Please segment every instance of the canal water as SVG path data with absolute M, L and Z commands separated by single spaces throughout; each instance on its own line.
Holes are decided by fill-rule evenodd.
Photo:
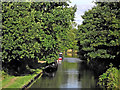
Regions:
M 87 68 L 86 63 L 83 63 L 85 62 L 77 58 L 64 58 L 64 61 L 60 62 L 59 61 L 58 70 L 56 72 L 52 73 L 47 73 L 43 74 L 41 78 L 36 81 L 31 87 L 32 88 L 96 88 L 96 80 L 94 75 L 92 71 Z

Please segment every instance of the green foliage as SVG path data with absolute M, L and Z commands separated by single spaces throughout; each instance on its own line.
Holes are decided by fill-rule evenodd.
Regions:
M 120 77 L 119 73 L 120 75 L 120 70 L 116 69 L 118 68 L 113 67 L 112 63 L 110 66 L 110 67 L 106 72 L 99 76 L 99 80 L 98 84 L 102 87 L 113 88 L 120 88 L 119 86 L 120 84 Z
M 90 65 L 93 66 L 93 71 L 96 65 L 98 68 L 99 66 L 103 65 L 102 66 L 100 69 L 102 70 L 102 67 L 106 68 L 105 64 L 106 65 L 108 66 L 110 62 L 115 63 L 113 64 L 119 65 L 120 63 L 120 59 L 119 61 L 120 55 L 120 13 L 120 2 L 96 2 L 96 6 L 95 6 L 90 10 L 86 11 L 84 15 L 81 17 L 84 19 L 83 24 L 78 26 L 78 38 L 79 42 L 78 43 L 79 45 L 80 55 L 87 60 L 88 60 Z M 99 81 L 99 85 L 110 88 L 120 88 L 117 86 L 120 86 L 119 75 L 119 70 L 111 65 L 111 67 L 104 73 L 100 76 Z M 95 71 L 100 72 L 99 68 Z M 93 63 L 96 62 L 98 63 Z
M 60 42 L 59 45 L 62 51 L 64 51 L 70 49 L 75 49 L 73 50 L 78 49 L 77 44 L 77 29 L 73 26 L 77 23 L 73 22 L 71 22 L 71 25 L 69 30 L 67 31 L 65 36 L 62 37 L 64 38 L 63 41 L 65 42 Z M 61 40 L 60 39 L 60 41 L 61 41 Z
M 68 7 L 69 5 L 65 2 L 19 2 L 3 2 L 2 5 L 3 11 L 2 9 L 3 14 L 2 17 L 3 25 L 2 40 L 2 44 L 3 58 L 2 56 L 3 67 L 8 66 L 11 61 L 16 62 L 18 61 L 22 63 L 25 62 L 26 64 L 30 63 L 34 64 L 36 60 L 42 60 L 46 61 L 51 62 L 57 59 L 58 57 L 58 53 L 61 49 L 61 47 L 67 48 L 68 48 L 67 43 L 63 44 L 63 45 L 59 43 L 63 43 L 67 38 L 67 34 L 71 27 L 70 28 L 71 23 L 74 19 L 74 15 L 76 8 L 74 7 Z
M 79 32 L 78 36 L 79 41 L 79 45 L 81 53 L 83 53 L 84 56 L 91 59 L 100 59 L 98 58 L 107 59 L 119 59 L 120 53 L 120 14 L 119 16 L 120 10 L 120 2 L 100 2 L 95 4 L 97 5 L 95 6 L 90 10 L 85 12 L 85 14 L 81 17 L 84 19 L 83 24 L 78 27 Z

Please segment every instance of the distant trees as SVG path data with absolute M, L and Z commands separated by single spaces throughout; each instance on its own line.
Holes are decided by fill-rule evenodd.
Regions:
M 64 42 L 60 41 L 62 42 L 58 44 L 60 44 L 61 47 L 62 45 L 61 50 L 64 51 L 70 49 L 78 49 L 77 42 L 77 29 L 74 27 L 76 27 L 76 23 L 75 22 L 71 22 L 71 25 L 69 30 L 67 31 L 65 36 L 62 36 L 67 39 L 64 39 Z
M 65 2 L 18 2 L 3 2 L 2 5 L 3 10 L 2 11 L 3 15 L 2 16 L 3 27 L 2 25 L 3 30 L 2 31 L 2 57 L 3 69 L 7 71 L 9 71 L 10 67 L 12 69 L 17 69 L 13 71 L 20 72 L 23 70 L 28 66 L 31 68 L 33 68 L 34 64 L 36 64 L 38 60 L 43 60 L 51 62 L 52 61 L 57 59 L 57 54 L 61 47 L 65 47 L 64 46 L 59 44 L 60 42 L 64 42 L 65 39 L 66 41 L 66 36 L 70 28 L 71 22 L 72 21 L 74 20 L 74 15 L 76 8 L 74 7 L 70 7 L 68 8 L 69 5 Z M 25 68 L 22 69 L 21 69 L 23 66 Z M 19 69 L 20 69 L 22 70 L 20 71 Z

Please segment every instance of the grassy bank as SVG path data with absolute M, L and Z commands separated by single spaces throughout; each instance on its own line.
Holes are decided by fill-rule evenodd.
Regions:
M 42 70 L 40 69 L 35 70 L 35 74 L 34 72 L 31 76 L 31 74 L 23 76 L 11 76 L 2 71 L 2 88 L 21 88 L 25 85 L 29 83 L 31 80 L 32 79 L 38 74 L 42 72 Z

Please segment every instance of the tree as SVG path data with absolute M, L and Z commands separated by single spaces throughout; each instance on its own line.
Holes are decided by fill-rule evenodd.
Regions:
M 59 43 L 65 41 L 62 39 L 66 39 L 66 37 L 62 37 L 66 35 L 70 27 L 70 23 L 74 18 L 75 9 L 76 8 L 72 7 L 69 8 L 67 3 L 65 2 L 18 2 L 4 2 L 2 3 L 3 11 L 2 9 L 3 15 L 2 21 L 3 23 L 2 42 L 2 46 L 3 58 L 2 56 L 3 68 L 4 70 L 8 71 L 11 69 L 9 68 L 14 69 L 15 72 L 21 73 L 26 68 L 29 66 L 29 68 L 34 68 L 34 66 L 36 66 L 38 60 L 43 60 L 51 62 L 57 59 L 58 55 L 58 51 L 59 51 L 61 46 L 60 45 Z M 58 40 L 61 39 L 61 41 Z
M 119 16 L 120 10 L 120 5 L 119 7 L 120 2 L 97 2 L 95 7 L 94 7 L 90 10 L 85 12 L 85 14 L 81 17 L 84 19 L 83 24 L 78 27 L 79 29 L 79 40 L 80 50 L 83 55 L 89 60 L 107 60 L 109 62 L 113 62 L 117 63 L 119 62 L 120 50 L 120 14 Z

